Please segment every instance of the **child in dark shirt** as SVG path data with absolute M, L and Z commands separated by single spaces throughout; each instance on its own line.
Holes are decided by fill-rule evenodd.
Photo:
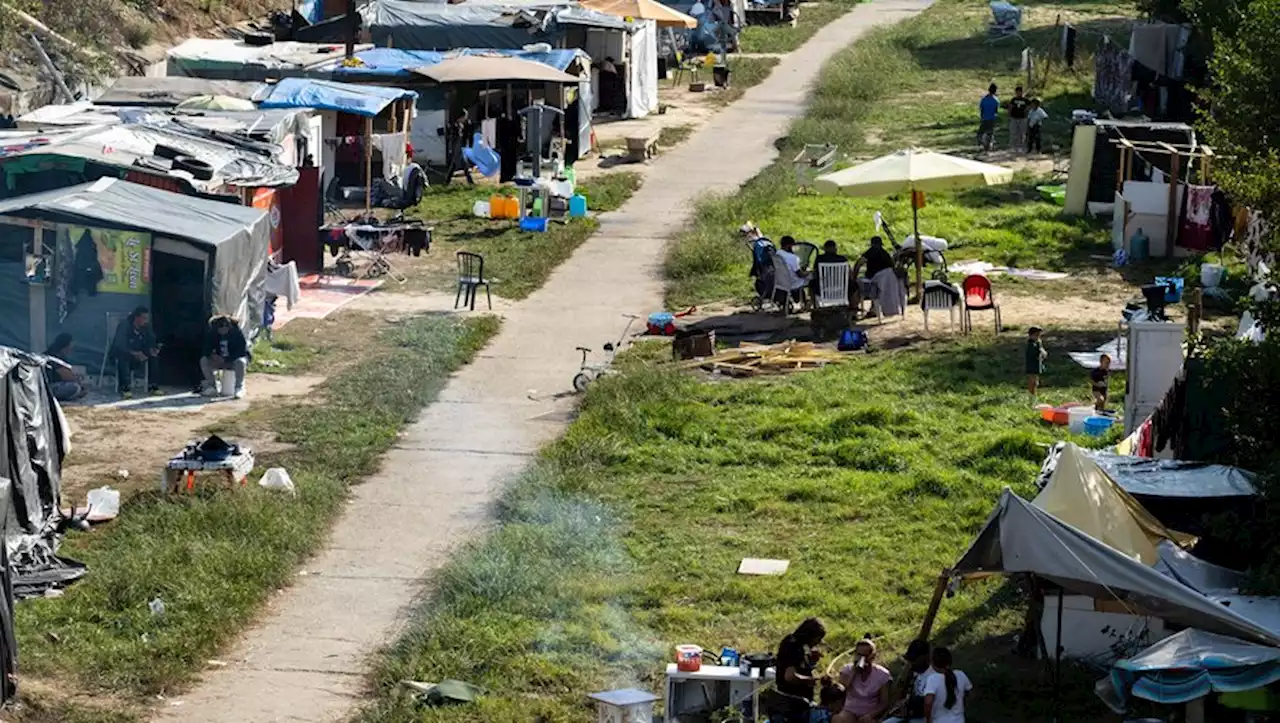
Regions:
M 1028 337 L 1025 352 L 1025 372 L 1027 376 L 1027 388 L 1033 400 L 1037 397 L 1039 379 L 1044 370 L 1044 361 L 1047 354 L 1041 341 L 1042 329 L 1038 326 L 1031 326 L 1028 330 Z
M 1108 384 L 1111 371 L 1111 357 L 1104 353 L 1099 360 L 1099 366 L 1090 372 L 1091 389 L 1094 401 L 1095 410 L 1099 412 L 1105 412 L 1108 399 Z

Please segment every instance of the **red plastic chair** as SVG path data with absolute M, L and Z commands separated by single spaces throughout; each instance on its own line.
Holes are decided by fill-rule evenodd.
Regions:
M 986 276 L 974 274 L 966 277 L 963 281 L 961 287 L 964 300 L 964 317 L 963 322 L 965 334 L 972 330 L 971 311 L 991 310 L 994 315 L 996 335 L 998 335 L 1002 327 L 1000 309 L 990 282 Z

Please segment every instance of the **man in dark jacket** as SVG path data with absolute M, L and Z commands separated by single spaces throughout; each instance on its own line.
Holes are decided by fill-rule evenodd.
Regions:
M 204 381 L 201 393 L 208 395 L 216 394 L 216 385 L 215 372 L 219 371 L 235 373 L 235 399 L 242 399 L 245 394 L 245 378 L 250 357 L 247 340 L 236 319 L 225 315 L 216 315 L 210 319 L 205 332 L 200 363 Z
M 150 324 L 150 313 L 146 307 L 139 306 L 133 310 L 117 328 L 111 347 L 111 356 L 116 366 L 118 392 L 125 398 L 132 396 L 132 378 L 135 371 L 146 370 L 148 383 L 148 392 L 154 395 L 159 393 L 159 388 L 156 382 L 158 378 L 158 363 L 159 345 Z

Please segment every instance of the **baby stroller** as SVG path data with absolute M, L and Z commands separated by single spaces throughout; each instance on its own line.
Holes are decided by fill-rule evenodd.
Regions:
M 772 258 L 776 249 L 769 239 L 761 237 L 749 242 L 752 253 L 752 263 L 750 275 L 754 280 L 754 287 L 755 295 L 752 301 L 752 309 L 757 312 L 762 311 L 766 302 L 771 300 L 774 288 L 775 276 Z

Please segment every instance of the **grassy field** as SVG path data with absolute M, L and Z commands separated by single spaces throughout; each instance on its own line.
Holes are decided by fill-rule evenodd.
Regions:
M 457 251 L 471 251 L 485 256 L 485 275 L 499 280 L 493 286 L 494 293 L 507 299 L 521 299 L 540 287 L 553 270 L 596 230 L 598 223 L 594 218 L 574 219 L 567 224 L 551 223 L 547 233 L 521 232 L 515 221 L 482 219 L 472 216 L 475 201 L 487 200 L 500 189 L 488 184 L 472 186 L 461 182 L 431 187 L 413 214 L 433 224 L 432 264 L 414 268 L 411 274 L 412 283 L 432 288 L 449 288 L 456 282 L 454 256 Z M 591 213 L 615 210 L 640 186 L 640 175 L 633 172 L 611 172 L 579 183 L 579 192 L 587 198 Z
M 996 340 L 942 342 L 918 349 L 851 356 L 844 365 L 782 379 L 706 382 L 633 358 L 628 373 L 592 389 L 566 438 L 544 452 L 534 469 L 510 488 L 501 507 L 503 527 L 450 563 L 412 629 L 384 662 L 375 679 L 382 696 L 361 723 L 540 720 L 552 723 L 587 719 L 585 693 L 626 684 L 660 690 L 661 672 L 673 645 L 686 642 L 751 651 L 771 649 L 801 618 L 816 614 L 828 622 L 833 655 L 867 632 L 880 637 L 889 658 L 896 657 L 918 628 L 939 570 L 958 558 L 1006 485 L 1026 495 L 1054 431 L 1039 424 L 1028 405 L 1021 372 L 1022 338 L 1008 334 Z M 1051 709 L 1045 668 L 1007 655 L 1023 609 L 1016 589 L 989 584 L 966 587 L 943 605 L 936 638 L 956 647 L 957 665 L 973 676 L 978 692 L 971 719 L 1003 722 L 1047 720 Z M 474 707 L 420 711 L 397 688 L 400 679 L 437 680 L 447 677 L 474 681 L 493 692 Z M 1042 397 L 1053 402 L 1079 398 L 1085 393 L 1084 376 L 1064 355 L 1051 356 Z M 1092 698 L 1089 673 L 1072 670 L 1064 720 L 1105 720 Z M 742 557 L 789 558 L 791 569 L 779 579 L 735 575 Z M 1097 343 L 1084 334 L 1049 339 L 1050 346 Z
M 920 17 L 871 33 L 830 61 L 819 78 L 810 108 L 782 145 L 781 160 L 733 196 L 702 201 L 693 226 L 674 243 L 667 265 L 671 307 L 746 296 L 749 253 L 733 232 L 746 220 L 756 221 L 774 240 L 784 234 L 819 242 L 833 237 L 851 253 L 859 252 L 874 231 L 873 213 L 881 209 L 900 239 L 910 232 L 911 216 L 906 196 L 860 199 L 800 195 L 789 159 L 806 143 L 835 143 L 848 164 L 912 146 L 971 155 L 975 152 L 976 102 L 991 81 L 1003 85 L 1005 98 L 1023 77 L 1018 70 L 1020 46 L 986 43 L 987 4 L 965 0 L 942 0 Z M 1034 186 L 1048 181 L 1051 157 L 1028 162 L 1017 159 L 1023 170 L 1009 186 L 929 195 L 920 216 L 921 232 L 946 238 L 953 244 L 948 260 L 981 259 L 994 263 L 1089 274 L 1106 266 L 1094 255 L 1109 254 L 1108 229 L 1087 220 L 1060 218 L 1057 207 L 1041 200 Z M 1038 83 L 1031 92 L 1042 99 L 1051 115 L 1045 134 L 1046 150 L 1069 145 L 1069 110 L 1088 106 L 1091 59 L 1082 57 L 1074 74 L 1062 70 L 1036 74 Z M 1050 48 L 1056 40 L 1053 24 L 1060 14 L 1092 32 L 1124 24 L 1110 15 L 1124 9 L 1108 1 L 1065 3 L 1027 3 L 1023 34 L 1031 48 Z M 1004 150 L 991 160 L 1008 163 L 1010 155 Z M 998 135 L 1000 145 L 1006 142 L 1003 128 Z
M 795 26 L 785 25 L 751 25 L 744 29 L 740 36 L 740 51 L 746 53 L 788 53 L 800 47 L 820 29 L 849 11 L 857 4 L 859 0 L 824 0 L 806 4 L 801 8 L 799 17 Z
M 342 511 L 347 488 L 375 470 L 379 456 L 391 446 L 401 428 L 435 397 L 452 371 L 468 361 L 498 328 L 497 318 L 410 317 L 384 324 L 356 312 L 327 322 L 297 321 L 276 337 L 298 373 L 322 365 L 331 376 L 307 398 L 277 400 L 268 407 L 257 406 L 213 431 L 233 437 L 247 429 L 272 431 L 278 444 L 257 453 L 257 467 L 285 466 L 299 489 L 296 498 L 259 490 L 255 484 L 236 490 L 199 489 L 194 495 L 139 494 L 126 501 L 121 518 L 91 534 L 69 536 L 61 553 L 87 563 L 91 574 L 59 598 L 21 602 L 16 619 L 24 676 L 70 683 L 69 689 L 107 693 L 125 709 L 191 680 L 221 648 L 257 614 L 268 595 L 289 583 L 296 566 L 324 541 L 330 522 Z M 163 616 L 152 615 L 147 602 L 158 597 L 166 603 Z M 69 713 L 56 713 L 53 720 L 74 720 Z

